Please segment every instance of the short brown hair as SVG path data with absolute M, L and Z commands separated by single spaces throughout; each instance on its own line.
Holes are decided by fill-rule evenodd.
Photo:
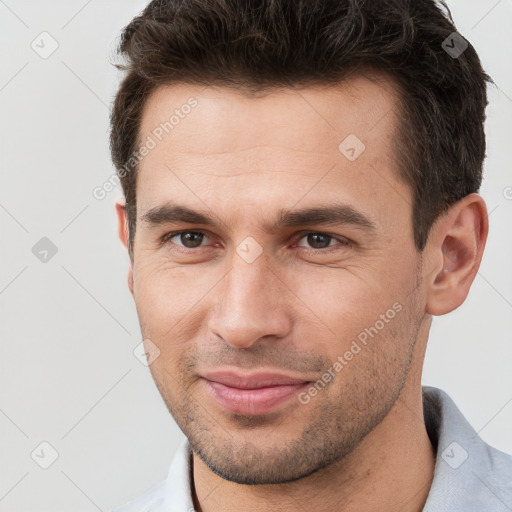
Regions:
M 177 83 L 226 86 L 253 94 L 278 87 L 304 87 L 310 85 L 335 84 L 354 72 L 371 69 L 385 73 L 395 81 L 400 92 L 400 121 L 394 147 L 399 175 L 413 190 L 412 218 L 415 244 L 420 252 L 425 246 L 431 226 L 441 213 L 468 194 L 479 191 L 485 154 L 485 109 L 487 105 L 486 82 L 493 82 L 483 69 L 475 49 L 457 33 L 450 11 L 443 1 L 421 0 L 154 0 L 126 26 L 122 34 L 118 52 L 126 61 L 116 66 L 127 72 L 116 95 L 111 115 L 111 152 L 124 192 L 128 213 L 131 254 L 135 232 L 137 165 L 131 157 L 137 149 L 142 110 L 149 95 L 159 85 Z M 449 52 L 454 47 L 460 54 Z

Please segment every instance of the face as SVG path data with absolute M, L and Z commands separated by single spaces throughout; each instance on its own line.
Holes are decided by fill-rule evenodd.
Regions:
M 244 484 L 281 483 L 304 477 L 350 454 L 390 411 L 407 381 L 418 331 L 425 310 L 417 284 L 419 256 L 413 242 L 411 189 L 398 178 L 393 151 L 397 99 L 389 82 L 376 83 L 364 77 L 355 77 L 335 87 L 312 87 L 301 90 L 274 90 L 265 96 L 249 97 L 228 89 L 182 85 L 159 87 L 146 103 L 139 138 L 149 149 L 139 165 L 132 290 L 148 352 L 158 355 L 149 367 L 164 401 L 196 453 L 209 468 L 226 479 Z

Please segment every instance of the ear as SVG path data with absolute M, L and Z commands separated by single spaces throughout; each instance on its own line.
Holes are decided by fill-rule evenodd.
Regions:
M 117 201 L 115 205 L 118 221 L 118 235 L 121 242 L 128 252 L 130 257 L 130 267 L 128 273 L 128 286 L 131 293 L 133 296 L 133 288 L 134 290 L 133 281 L 133 259 L 131 253 L 129 249 L 129 236 L 128 221 L 126 209 L 124 200 L 122 201 Z
M 488 216 L 485 202 L 479 194 L 472 193 L 455 204 L 436 223 L 428 243 L 429 261 L 434 263 L 434 271 L 429 274 L 427 286 L 427 297 L 426 312 L 432 315 L 442 315 L 450 312 L 459 307 L 466 298 L 480 265 L 488 233 Z

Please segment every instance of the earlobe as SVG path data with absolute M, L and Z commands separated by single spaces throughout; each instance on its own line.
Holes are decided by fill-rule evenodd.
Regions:
M 486 204 L 479 194 L 474 193 L 467 196 L 451 207 L 448 213 L 444 215 L 436 227 L 436 231 L 433 237 L 429 242 L 429 250 L 434 256 L 434 261 L 438 261 L 438 266 L 433 273 L 427 288 L 427 297 L 426 312 L 432 315 L 442 315 L 450 312 L 459 307 L 465 300 L 479 268 L 488 232 L 488 218 Z

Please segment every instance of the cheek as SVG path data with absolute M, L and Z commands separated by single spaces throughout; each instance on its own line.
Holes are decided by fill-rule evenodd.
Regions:
M 162 322 L 169 328 L 181 319 L 187 316 L 194 307 L 213 287 L 216 281 L 209 273 L 189 268 L 183 268 L 153 259 L 145 262 L 142 257 L 134 269 L 134 297 L 139 315 L 148 321 L 152 327 L 158 327 Z
M 211 272 L 202 272 L 190 268 L 181 268 L 153 261 L 143 261 L 141 257 L 134 270 L 134 298 L 143 337 L 151 339 L 159 348 L 161 355 L 151 366 L 153 372 L 157 372 L 156 378 L 173 386 L 173 378 L 178 379 L 183 370 L 183 359 L 194 351 L 191 340 L 204 339 L 200 330 L 204 329 L 205 315 L 205 306 L 209 300 L 209 295 L 219 278 Z
M 376 279 L 364 269 L 347 268 L 331 269 L 323 274 L 316 272 L 304 277 L 296 277 L 293 287 L 295 292 L 311 310 L 316 316 L 324 320 L 325 324 L 332 329 L 338 329 L 342 326 L 357 326 L 381 312 L 390 300 L 386 291 L 386 285 Z
M 310 332 L 305 338 L 316 341 L 317 350 L 324 352 L 329 359 L 334 360 L 348 351 L 357 352 L 359 347 L 365 348 L 371 344 L 377 349 L 384 349 L 390 343 L 394 343 L 404 321 L 403 293 L 398 290 L 396 284 L 391 283 L 390 274 L 376 272 L 372 274 L 352 269 L 339 269 L 326 278 L 300 280 L 296 286 L 298 296 L 304 298 L 304 302 L 307 306 L 303 312 L 307 315 Z M 351 353 L 346 356 L 351 359 Z M 305 317 L 301 315 L 303 322 Z

